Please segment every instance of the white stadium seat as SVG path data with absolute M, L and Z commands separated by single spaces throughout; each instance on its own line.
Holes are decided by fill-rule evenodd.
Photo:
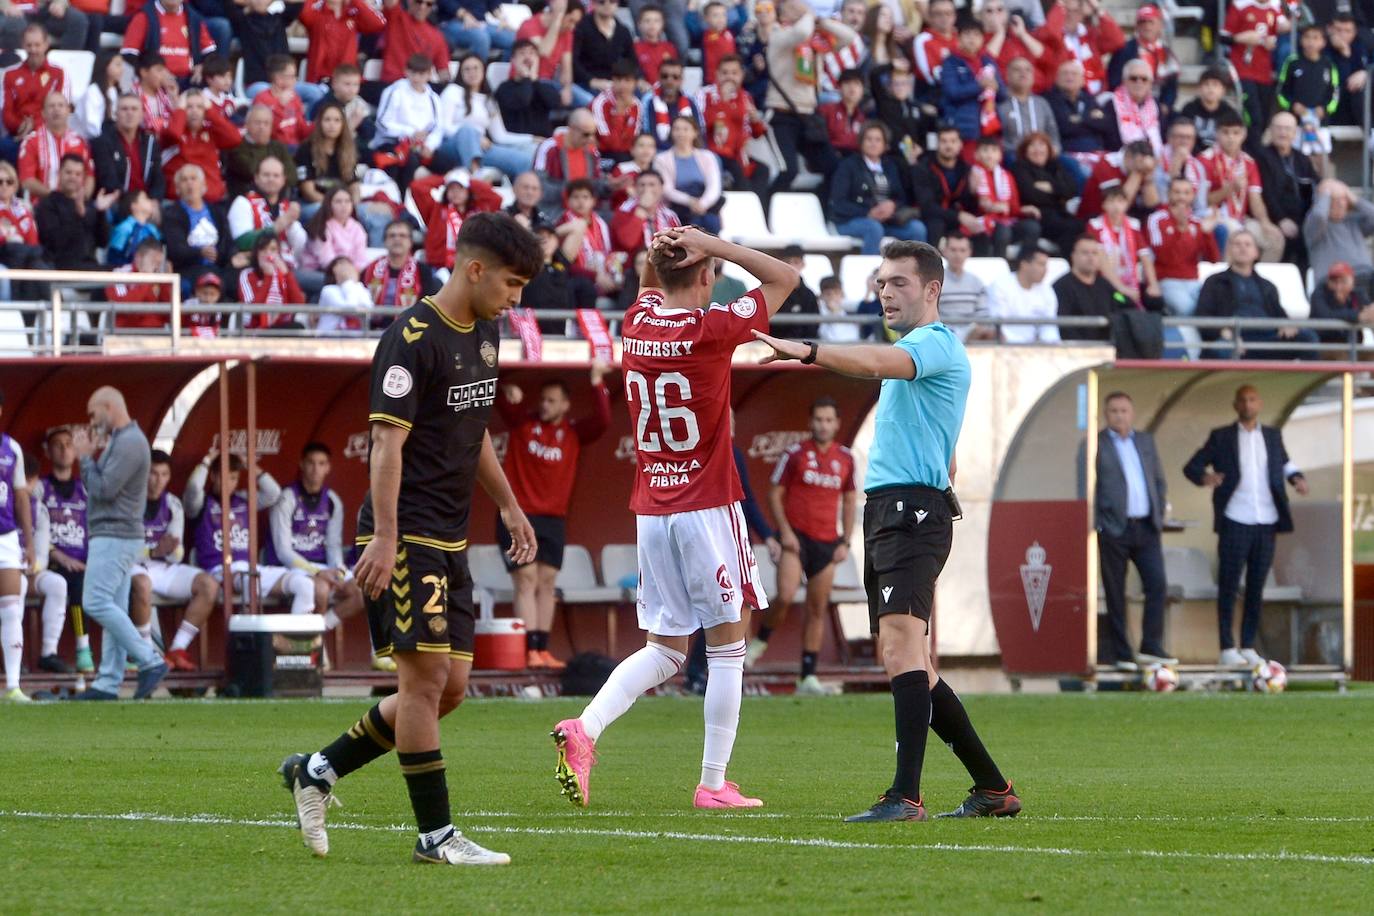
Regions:
M 586 547 L 579 545 L 568 545 L 564 552 L 563 564 L 557 576 L 555 585 L 563 602 L 571 604 L 601 604 L 618 602 L 622 597 L 622 589 L 599 584 L 590 554 Z
M 1044 283 L 1051 285 L 1063 276 L 1069 272 L 1069 265 L 1066 259 L 1060 258 L 1049 258 Z
M 509 62 L 500 61 L 492 62 L 487 65 L 486 76 L 489 89 L 493 92 L 503 83 L 509 78 L 510 66 Z
M 498 9 L 499 19 L 512 31 L 518 30 L 519 26 L 526 20 L 532 16 L 532 8 L 528 5 L 521 3 L 502 3 Z
M 821 281 L 835 273 L 831 260 L 824 255 L 816 254 L 806 254 L 804 258 L 804 263 L 801 273 L 803 282 L 814 292 L 819 296 L 820 286 Z
M 687 66 L 683 68 L 682 93 L 690 98 L 694 98 L 701 89 L 703 84 L 703 71 L 701 67 Z
M 845 255 L 841 260 L 839 276 L 841 281 L 845 301 L 852 304 L 862 302 L 867 296 L 867 284 L 869 276 L 878 268 L 882 260 L 880 255 L 858 255 Z
M 966 262 L 965 270 L 979 279 L 986 285 L 990 285 L 997 280 L 1010 273 L 1010 266 L 1004 258 L 992 257 L 972 257 Z
M 806 192 L 778 192 L 773 195 L 770 203 L 769 224 L 775 237 L 785 239 L 786 243 L 799 244 L 809 252 L 849 252 L 858 247 L 859 241 L 853 238 L 832 233 L 828 227 L 818 198 L 815 194 Z
M 754 289 L 760 285 L 758 280 L 753 275 L 743 268 L 736 264 L 730 261 L 721 261 L 723 275 L 738 280 L 744 284 L 747 289 Z
M 786 244 L 786 240 L 774 236 L 769 230 L 758 195 L 750 191 L 727 191 L 723 193 L 724 201 L 720 213 L 722 224 L 721 236 L 730 241 L 752 248 L 778 248 Z
M 638 557 L 636 544 L 609 544 L 602 547 L 601 558 L 602 581 L 608 587 L 620 589 L 622 600 L 633 601 L 636 597 L 636 585 L 622 586 L 622 581 L 637 581 L 638 573 Z
M 513 588 L 510 576 L 502 560 L 500 548 L 494 544 L 471 545 L 467 552 L 472 579 L 476 587 L 485 589 L 491 593 L 497 603 L 509 602 L 513 600 Z
M 381 58 L 375 57 L 367 60 L 363 67 L 363 79 L 366 83 L 380 80 L 382 71 L 382 62 Z
M 1255 265 L 1257 273 L 1274 284 L 1278 289 L 1280 304 L 1289 317 L 1295 319 L 1306 319 L 1310 317 L 1310 305 L 1301 273 L 1296 265 L 1291 263 L 1280 263 L 1261 262 Z
M 1204 281 L 1214 274 L 1219 273 L 1227 269 L 1227 264 L 1223 262 L 1200 262 L 1198 266 L 1198 279 Z
M 49 51 L 48 58 L 51 63 L 64 71 L 69 98 L 79 100 L 91 82 L 95 56 L 90 51 L 54 50 Z
M 1211 570 L 1210 562 L 1202 551 L 1196 548 L 1186 548 L 1166 547 L 1163 551 L 1168 582 L 1173 586 L 1181 587 L 1183 600 L 1216 600 L 1217 588 Z

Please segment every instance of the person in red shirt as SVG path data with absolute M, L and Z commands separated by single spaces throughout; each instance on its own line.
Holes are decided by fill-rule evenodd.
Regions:
M 1125 145 L 1120 152 L 1107 154 L 1094 166 L 1084 187 L 1077 216 L 1085 221 L 1102 214 L 1102 192 L 1113 186 L 1123 186 L 1131 215 L 1137 219 L 1145 218 L 1161 204 L 1159 191 L 1154 180 L 1156 161 L 1153 148 L 1148 140 L 1139 140 Z
M 704 73 L 716 74 L 720 60 L 727 55 L 737 54 L 737 47 L 734 35 L 728 28 L 726 5 L 718 0 L 710 0 L 703 9 L 702 16 L 703 30 L 701 40 Z
M 1138 221 L 1126 215 L 1128 202 L 1124 189 L 1114 185 L 1103 193 L 1103 213 L 1087 222 L 1087 233 L 1095 237 L 1102 245 L 1102 274 L 1116 290 L 1142 306 L 1146 305 L 1146 296 L 1156 307 L 1161 294 L 1154 268 L 1153 253 Z
M 1155 268 L 1163 299 L 1170 314 L 1188 316 L 1194 315 L 1200 290 L 1199 265 L 1202 261 L 1215 262 L 1222 260 L 1214 235 L 1217 220 L 1213 215 L 1201 220 L 1193 213 L 1196 191 L 1189 178 L 1178 176 L 1171 180 L 1168 190 L 1168 206 L 1150 215 L 1146 227 L 1146 235 L 1155 259 Z
M 608 294 L 617 290 L 619 285 L 614 279 L 609 268 L 608 257 L 613 250 L 609 226 L 595 211 L 596 198 L 595 187 L 589 179 L 581 178 L 569 182 L 565 188 L 567 208 L 558 221 L 558 226 L 581 219 L 587 226 L 579 255 L 572 263 L 571 273 L 594 282 L 600 294 Z
M 1104 57 L 1113 54 L 1125 45 L 1126 39 L 1120 27 L 1109 13 L 1102 10 L 1098 0 L 1063 0 L 1048 11 L 1045 24 L 1034 36 L 1045 45 L 1048 63 L 1056 73 L 1064 60 L 1078 59 L 1084 67 L 1085 88 L 1090 94 L 1095 95 L 1107 89 L 1107 70 Z
M 1003 152 L 1000 139 L 994 135 L 978 139 L 974 154 L 975 162 L 969 173 L 969 186 L 977 201 L 979 231 L 965 232 L 972 237 L 976 253 L 980 256 L 1002 257 L 1011 243 L 1024 247 L 1029 244 L 1033 247 L 1041 231 L 1039 209 L 1030 205 L 1023 205 L 1013 175 L 1001 164 Z
M 824 396 L 813 403 L 810 410 L 811 439 L 791 445 L 779 460 L 772 475 L 769 502 L 784 552 L 778 566 L 778 593 L 746 655 L 746 666 L 752 666 L 763 655 L 773 632 L 784 623 L 794 597 L 806 576 L 806 617 L 803 632 L 801 673 L 797 693 L 825 695 L 834 692 L 816 679 L 817 658 L 823 646 L 825 626 L 835 571 L 848 557 L 848 545 L 853 533 L 857 495 L 854 478 L 854 459 L 849 449 L 835 442 L 841 425 L 837 401 Z M 842 532 L 837 538 L 837 518 Z
M 536 535 L 537 550 L 533 561 L 517 565 L 508 557 L 512 537 L 498 516 L 495 537 L 501 546 L 514 588 L 514 612 L 527 626 L 527 668 L 561 670 L 566 665 L 548 652 L 548 641 L 556 609 L 555 581 L 561 568 L 566 540 L 565 522 L 575 480 L 581 447 L 601 438 L 611 422 L 610 397 L 604 379 L 611 367 L 598 361 L 591 369 L 592 412 L 584 417 L 569 420 L 571 401 L 568 386 L 560 380 L 547 381 L 541 386 L 538 403 L 531 411 L 519 385 L 502 384 L 495 406 L 510 433 L 503 466 L 518 504 L 525 510 Z
M 1284 14 L 1282 0 L 1232 0 L 1227 6 L 1220 36 L 1230 44 L 1229 58 L 1239 78 L 1246 121 L 1258 130 L 1268 123 L 1275 109 L 1276 100 L 1274 51 L 1278 35 L 1290 32 L 1293 25 Z
M 295 90 L 297 69 L 294 59 L 289 55 L 271 55 L 265 64 L 272 83 L 252 100 L 253 104 L 265 107 L 271 111 L 273 118 L 272 139 L 293 148 L 306 140 L 312 130 L 302 100 Z
M 640 291 L 622 323 L 622 367 L 636 453 L 636 471 L 630 506 L 636 517 L 640 577 L 637 609 L 640 626 L 648 635 L 645 647 L 621 662 L 579 717 L 558 722 L 553 731 L 558 750 L 557 777 L 574 805 L 586 805 L 596 744 L 605 729 L 628 710 L 638 696 L 676 675 L 685 663 L 691 635 L 704 628 L 709 675 L 705 699 L 705 739 L 701 776 L 692 804 L 699 809 L 762 807 L 762 800 L 746 797 L 726 776 L 738 724 L 750 607 L 767 608 L 740 504 L 744 494 L 734 460 L 730 429 L 731 363 L 736 347 L 762 333 L 799 281 L 797 271 L 782 261 L 710 235 L 692 226 L 657 235 L 640 280 Z M 730 260 L 761 281 L 759 287 L 727 304 L 711 303 L 716 258 Z
M 61 161 L 65 155 L 77 155 L 86 163 L 89 175 L 87 193 L 94 188 L 94 169 L 88 144 L 78 132 L 68 126 L 71 104 L 62 93 L 53 92 L 46 97 L 42 111 L 42 123 L 26 137 L 20 147 L 18 172 L 22 188 L 34 199 L 41 198 L 57 188 Z
M 307 59 L 306 82 L 318 84 L 326 82 L 340 63 L 356 63 L 359 53 L 359 35 L 379 33 L 386 27 L 386 18 L 366 0 L 310 0 L 301 9 L 298 20 L 306 29 L 309 40 Z
M 183 96 L 181 107 L 175 111 L 161 137 L 166 183 L 171 199 L 176 199 L 175 176 L 183 165 L 192 164 L 202 168 L 206 182 L 205 201 L 218 204 L 226 197 L 227 189 L 220 162 L 220 152 L 238 146 L 242 139 L 238 130 L 218 108 L 210 106 L 203 93 L 189 89 Z
M 171 303 L 171 283 L 140 283 L 114 283 L 105 288 L 106 301 L 113 303 L 131 303 L 141 305 Z M 135 251 L 133 260 L 130 264 L 114 269 L 118 272 L 164 273 L 166 255 L 162 242 L 149 238 L 141 242 Z M 158 329 L 169 326 L 169 316 L 163 313 L 151 312 L 127 312 L 115 311 L 114 326 L 120 328 Z
M 927 26 L 915 39 L 913 46 L 914 61 L 920 86 L 919 95 L 922 100 L 938 104 L 940 96 L 940 70 L 945 59 L 957 49 L 957 34 L 955 29 L 956 15 L 953 0 L 931 0 L 928 7 Z
M 706 147 L 720 158 L 722 169 L 730 175 L 732 189 L 737 190 L 751 189 L 762 196 L 769 183 L 771 173 L 766 165 L 751 158 L 746 147 L 749 140 L 767 135 L 768 127 L 750 95 L 743 90 L 744 68 L 743 60 L 737 55 L 726 55 L 717 65 L 716 82 L 702 89 L 698 105 L 705 131 Z
M 1014 59 L 1023 58 L 1032 64 L 1035 74 L 1033 93 L 1043 93 L 1049 89 L 1054 79 L 1054 68 L 1048 54 L 1046 45 L 1032 34 L 1020 12 L 1009 16 L 1006 0 L 986 0 L 978 14 L 985 36 L 982 53 L 994 59 L 1004 78 L 1008 78 L 1008 66 Z
M 651 169 L 639 172 L 635 181 L 635 196 L 626 200 L 613 215 L 610 227 L 613 249 L 633 255 L 649 247 L 655 234 L 663 229 L 680 226 L 681 222 L 675 212 L 664 203 L 664 186 L 662 177 Z
M 201 79 L 201 63 L 205 56 L 215 51 L 216 47 L 198 11 L 181 0 L 150 0 L 145 6 L 133 15 L 124 34 L 121 52 L 132 63 L 149 54 L 160 54 L 169 72 L 184 86 Z M 150 28 L 150 22 L 156 22 L 156 28 Z M 193 43 L 191 37 L 194 31 L 197 37 Z
M 675 45 L 664 37 L 665 19 L 663 9 L 653 4 L 646 4 L 639 9 L 637 20 L 637 38 L 634 43 L 640 81 L 638 87 L 640 94 L 647 92 L 658 77 L 660 65 L 666 60 L 678 60 L 678 53 Z
M 1271 262 L 1280 261 L 1286 240 L 1281 231 L 1270 219 L 1264 199 L 1258 163 L 1243 149 L 1248 129 L 1236 111 L 1223 109 L 1217 117 L 1216 144 L 1199 157 L 1205 169 L 1208 181 L 1208 203 L 1214 207 L 1222 232 L 1229 232 L 1243 228 L 1248 229 L 1254 236 L 1261 249 L 1261 260 Z M 1224 246 L 1225 239 L 1223 235 L 1218 242 Z
M 412 181 L 410 190 L 426 226 L 425 241 L 426 261 L 432 269 L 452 269 L 456 255 L 457 236 L 463 221 L 474 212 L 495 212 L 501 208 L 501 198 L 487 182 L 469 178 L 465 172 L 458 171 L 451 179 L 439 174 Z M 436 198 L 436 192 L 442 186 L 442 195 Z
M 449 47 L 441 31 L 427 20 L 435 8 L 435 0 L 407 0 L 405 10 L 401 8 L 402 0 L 384 0 L 385 23 L 383 61 L 381 82 L 389 85 L 404 79 L 407 61 L 415 54 L 423 55 L 433 61 L 438 81 L 442 83 L 448 80 Z
M 653 168 L 653 160 L 657 153 L 657 143 L 652 134 L 641 133 L 636 136 L 631 148 L 630 158 L 615 165 L 610 173 L 608 181 L 611 191 L 611 208 L 616 211 L 634 192 L 635 181 L 639 173 Z
M 585 107 L 594 99 L 593 93 L 574 83 L 572 57 L 573 31 L 582 17 L 583 9 L 579 0 L 550 0 L 544 10 L 522 23 L 516 34 L 516 41 L 527 40 L 534 43 L 539 55 L 539 79 L 557 88 L 560 93 L 561 104 L 566 107 Z
M 613 162 L 619 162 L 630 158 L 630 151 L 636 137 L 641 115 L 641 108 L 635 92 L 639 67 L 633 60 L 615 61 L 612 70 L 611 88 L 603 91 L 592 102 L 590 108 L 596 124 L 596 145 L 599 151 Z
M 833 149 L 846 154 L 857 152 L 859 147 L 859 135 L 867 116 L 862 106 L 866 90 L 864 75 L 858 70 L 848 70 L 841 74 L 839 81 L 840 101 L 821 104 L 818 111 L 825 120 Z
M 51 265 L 45 260 L 33 212 L 25 201 L 20 197 L 18 175 L 13 165 L 0 159 L 0 262 L 13 269 L 51 269 Z M 27 281 L 13 281 L 5 298 L 20 300 L 35 300 L 46 297 L 45 285 Z
M 7 132 L 17 140 L 22 140 L 40 121 L 45 98 L 52 92 L 66 94 L 67 89 L 64 71 L 48 62 L 47 55 L 52 43 L 45 26 L 38 22 L 28 24 L 23 34 L 23 45 L 26 56 L 24 62 L 6 71 L 3 78 L 3 123 Z

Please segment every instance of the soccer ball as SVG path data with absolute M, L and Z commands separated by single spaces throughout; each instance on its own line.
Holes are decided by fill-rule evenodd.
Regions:
M 1252 673 L 1251 687 L 1254 691 L 1262 693 L 1282 693 L 1286 687 L 1287 679 L 1286 669 L 1277 661 L 1269 660 L 1255 667 Z
M 1152 692 L 1171 692 L 1177 689 L 1179 685 L 1179 678 L 1174 669 L 1162 664 L 1155 664 L 1149 668 L 1146 674 L 1145 682 L 1148 690 Z

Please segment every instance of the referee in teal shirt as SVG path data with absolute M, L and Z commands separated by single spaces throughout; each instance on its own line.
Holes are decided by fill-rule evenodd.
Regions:
M 1014 816 L 1022 806 L 974 730 L 959 698 L 937 675 L 930 657 L 929 626 L 936 580 L 949 554 L 957 505 L 951 488 L 954 453 L 964 414 L 971 375 L 965 348 L 954 332 L 940 322 L 938 306 L 945 273 L 940 253 L 927 243 L 899 241 L 886 246 L 877 276 L 879 300 L 888 325 L 905 335 L 895 344 L 821 345 L 813 341 L 783 341 L 757 331 L 753 334 L 776 351 L 763 362 L 797 359 L 848 376 L 883 380 L 866 476 L 864 585 L 868 595 L 870 621 L 891 686 L 895 710 L 897 759 L 894 782 L 870 809 L 845 820 L 867 822 L 927 819 L 919 785 L 928 727 L 953 750 L 975 783 L 963 803 L 944 817 Z

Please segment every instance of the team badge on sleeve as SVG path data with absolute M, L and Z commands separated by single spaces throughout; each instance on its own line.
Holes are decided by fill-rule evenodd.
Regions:
M 757 304 L 754 298 L 750 296 L 745 296 L 736 300 L 729 305 L 732 312 L 742 319 L 749 319 L 754 315 L 757 308 Z
M 388 396 L 394 398 L 402 398 L 411 391 L 413 383 L 411 374 L 403 367 L 398 365 L 393 365 L 386 370 L 382 385 L 382 390 Z

